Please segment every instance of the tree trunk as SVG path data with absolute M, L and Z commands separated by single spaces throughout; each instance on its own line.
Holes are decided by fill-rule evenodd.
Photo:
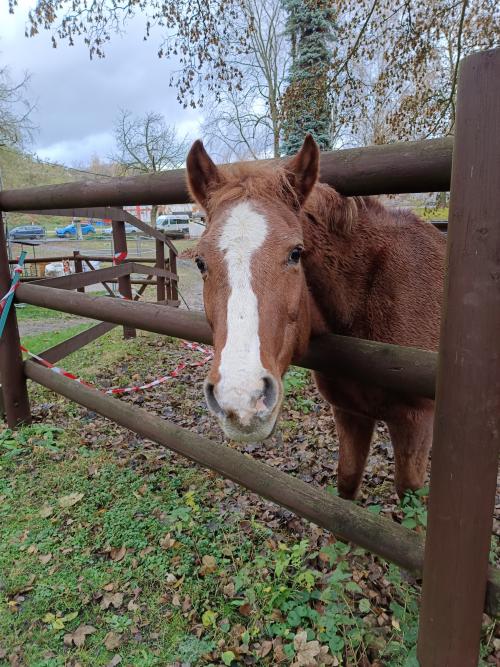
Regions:
M 154 204 L 156 205 L 152 205 L 151 209 L 150 224 L 153 227 L 157 226 L 156 225 L 156 221 L 158 212 L 158 205 Z

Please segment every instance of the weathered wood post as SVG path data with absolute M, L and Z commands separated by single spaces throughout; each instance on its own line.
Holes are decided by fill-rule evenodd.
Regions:
M 175 252 L 171 248 L 169 251 L 169 270 L 173 273 L 177 275 L 177 260 Z M 178 290 L 177 286 L 177 282 L 173 280 L 170 281 L 171 287 L 171 299 L 175 301 L 179 298 Z
M 156 262 L 155 266 L 158 268 L 165 269 L 165 245 L 163 241 L 156 239 L 155 243 L 156 249 Z M 157 302 L 163 301 L 166 299 L 165 284 L 165 276 L 156 276 L 157 290 Z
M 20 341 L 15 308 L 12 306 L 8 315 L 4 331 L 0 341 L 0 378 L 1 384 L 0 391 L 3 395 L 3 406 L 9 427 L 14 428 L 22 424 L 29 424 L 31 420 L 30 408 L 20 346 Z M 5 232 L 2 214 L 0 211 L 0 296 L 2 296 L 9 290 L 11 282 Z
M 500 441 L 500 48 L 472 55 L 461 62 L 457 102 L 457 117 L 453 158 L 447 258 L 447 276 L 438 366 L 429 514 L 425 555 L 418 655 L 421 667 L 477 667 L 478 661 L 482 615 L 484 604 Z
M 126 260 L 128 250 L 125 229 L 125 221 L 112 220 L 112 231 L 114 250 L 114 264 L 118 264 Z M 118 277 L 118 286 L 120 295 L 126 299 L 132 300 L 132 291 L 130 275 Z M 123 329 L 124 339 L 136 338 L 136 330 L 132 328 L 124 326 Z
M 75 273 L 82 273 L 83 271 L 83 261 L 80 255 L 80 251 L 78 250 L 74 250 L 73 252 L 75 271 Z M 77 292 L 85 293 L 85 287 L 79 287 L 81 288 L 77 288 Z

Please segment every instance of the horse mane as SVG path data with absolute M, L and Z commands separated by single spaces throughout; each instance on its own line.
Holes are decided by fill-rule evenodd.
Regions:
M 272 161 L 265 165 L 249 161 L 224 166 L 219 168 L 221 178 L 214 189 L 209 192 L 206 206 L 208 214 L 222 205 L 243 199 L 251 199 L 274 203 L 278 200 L 285 201 L 294 208 L 299 209 L 299 201 L 290 179 L 291 174 L 283 163 Z M 366 197 L 344 197 L 331 186 L 317 182 L 303 206 L 303 213 L 319 224 L 324 224 L 330 232 L 349 234 L 357 223 L 360 212 L 370 208 L 383 208 L 376 200 Z

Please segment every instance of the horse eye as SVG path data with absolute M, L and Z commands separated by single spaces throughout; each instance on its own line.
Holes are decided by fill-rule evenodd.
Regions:
M 204 260 L 200 257 L 196 257 L 195 261 L 197 266 L 201 273 L 205 273 L 207 270 L 207 266 Z
M 303 250 L 304 249 L 300 246 L 296 246 L 290 253 L 288 259 L 288 263 L 291 264 L 298 264 L 299 261 Z

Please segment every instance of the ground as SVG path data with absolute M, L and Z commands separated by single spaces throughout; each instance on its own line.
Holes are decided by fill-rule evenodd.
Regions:
M 95 414 L 41 388 L 30 385 L 35 424 L 16 433 L 0 426 L 0 627 L 0 664 L 38 667 L 119 665 L 147 666 L 230 665 L 342 665 L 352 667 L 416 667 L 415 648 L 420 583 L 396 567 L 334 537 L 321 529 Z M 287 395 L 278 434 L 264 443 L 237 444 L 226 442 L 215 420 L 207 412 L 201 391 L 205 368 L 188 367 L 181 376 L 150 391 L 115 399 L 131 402 L 175 423 L 233 447 L 334 494 L 338 446 L 333 420 L 305 370 L 292 368 L 285 381 Z M 61 366 L 100 387 L 129 386 L 163 375 L 182 359 L 195 361 L 199 355 L 185 351 L 178 341 L 142 332 L 135 340 L 123 341 L 119 328 L 61 362 Z M 393 452 L 384 426 L 379 424 L 359 502 L 374 512 L 385 514 L 421 532 L 426 522 L 426 490 L 399 503 L 393 489 Z M 31 333 L 23 342 L 36 353 L 86 326 L 59 314 L 49 319 L 47 311 L 27 307 L 17 310 L 22 322 L 54 322 L 54 329 Z M 500 660 L 500 641 L 491 618 L 484 617 L 481 666 Z M 193 306 L 200 303 L 200 287 L 195 268 L 187 261 L 180 263 L 184 296 Z M 498 539 L 492 547 L 492 560 L 498 550 Z

